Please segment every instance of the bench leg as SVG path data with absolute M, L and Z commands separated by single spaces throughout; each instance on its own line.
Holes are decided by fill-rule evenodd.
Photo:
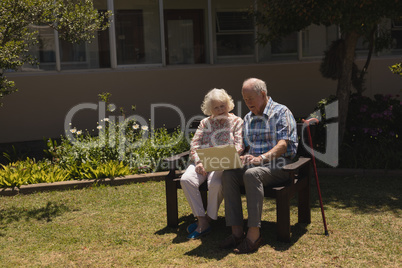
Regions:
M 310 190 L 309 183 L 305 183 L 307 184 L 302 186 L 304 187 L 299 191 L 298 196 L 298 222 L 301 223 L 311 223 L 311 219 L 310 198 Z M 310 178 L 306 178 L 306 182 L 308 179 Z
M 302 171 L 307 173 L 301 182 L 300 189 L 298 193 L 298 222 L 301 223 L 311 223 L 311 217 L 310 196 L 310 184 L 311 176 L 310 167 L 307 168 L 309 169 Z
M 276 200 L 277 218 L 277 238 L 279 241 L 286 242 L 290 242 L 290 201 L 289 192 L 286 188 L 277 192 Z
M 167 225 L 170 227 L 177 227 L 178 225 L 178 210 L 177 191 L 176 182 L 169 178 L 166 178 L 165 181 L 166 196 L 167 214 Z

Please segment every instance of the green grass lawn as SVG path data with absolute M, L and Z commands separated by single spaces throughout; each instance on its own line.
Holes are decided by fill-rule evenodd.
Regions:
M 293 205 L 291 210 L 292 232 L 292 243 L 276 242 L 275 224 L 276 220 L 274 200 L 265 200 L 262 230 L 265 243 L 257 253 L 237 256 L 229 250 L 218 250 L 218 242 L 230 234 L 230 229 L 225 226 L 223 205 L 221 206 L 219 219 L 213 223 L 213 232 L 200 240 L 190 241 L 186 239 L 185 227 L 194 220 L 182 191 L 179 191 L 179 212 L 180 224 L 177 229 L 166 227 L 166 218 L 164 182 L 148 182 L 115 187 L 101 186 L 79 190 L 48 192 L 8 197 L 0 197 L 0 267 L 165 267 L 169 266 L 190 267 L 375 267 L 402 267 L 401 249 L 402 233 L 402 217 L 401 178 L 321 177 L 320 181 L 330 237 L 323 236 L 324 230 L 319 203 L 314 184 L 312 190 L 312 224 L 297 224 L 297 208 Z

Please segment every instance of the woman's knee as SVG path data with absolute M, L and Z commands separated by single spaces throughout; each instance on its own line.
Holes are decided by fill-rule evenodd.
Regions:
M 197 186 L 198 179 L 194 176 L 193 175 L 188 173 L 184 173 L 181 178 L 180 181 L 180 183 L 182 187 L 189 186 Z

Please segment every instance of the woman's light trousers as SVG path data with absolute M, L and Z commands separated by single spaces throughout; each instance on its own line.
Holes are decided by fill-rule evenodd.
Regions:
M 207 214 L 211 219 L 216 220 L 218 216 L 219 207 L 223 199 L 222 183 L 221 179 L 222 171 L 217 171 L 209 172 L 206 176 L 196 173 L 195 169 L 195 165 L 191 164 L 186 170 L 182 176 L 180 182 L 186 198 L 190 206 L 195 217 L 202 216 L 206 216 L 204 207 L 202 201 L 201 194 L 199 190 L 199 186 L 206 180 L 208 185 L 208 196 L 207 200 L 208 204 L 207 209 Z

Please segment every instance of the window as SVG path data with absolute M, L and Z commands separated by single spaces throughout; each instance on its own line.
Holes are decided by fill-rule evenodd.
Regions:
M 59 39 L 60 66 L 61 70 L 86 69 L 107 68 L 111 68 L 110 61 L 109 36 L 109 30 L 99 32 L 95 33 L 95 38 L 87 42 L 82 42 L 77 44 L 73 44 L 63 40 Z M 107 0 L 94 0 L 94 7 L 100 11 L 98 12 L 105 12 L 107 9 Z
M 393 20 L 392 19 L 391 26 L 391 35 L 393 40 L 392 49 L 397 50 L 402 50 L 402 16 L 401 18 Z
M 273 55 L 283 56 L 290 55 L 297 55 L 298 33 L 296 32 L 293 33 L 288 35 L 284 37 L 280 40 L 271 42 L 271 50 Z
M 56 63 L 55 40 L 54 31 L 51 27 L 42 25 L 31 25 L 30 28 L 31 31 L 37 31 L 37 36 L 38 44 L 35 46 L 30 48 L 29 53 L 35 57 L 41 65 L 35 66 L 29 65 L 27 64 L 23 66 L 23 71 L 44 70 L 55 70 Z
M 138 1 L 114 0 L 116 43 L 117 65 L 155 64 L 156 63 L 160 64 L 162 60 L 160 26 L 159 1 L 157 0 L 144 0 Z
M 116 10 L 116 22 L 115 26 L 116 30 L 116 39 L 117 61 L 118 65 L 125 64 L 136 64 L 145 62 L 144 37 L 144 30 L 142 10 Z
M 60 40 L 59 43 L 60 51 L 60 55 L 61 65 L 63 69 L 83 69 L 87 68 L 88 64 L 86 52 L 86 45 L 85 43 L 73 44 L 63 40 Z
M 308 58 L 309 57 L 321 57 L 324 55 L 324 51 L 330 46 L 332 42 L 338 39 L 338 26 L 330 26 L 328 27 L 324 26 L 312 25 L 302 31 L 302 57 Z
M 254 53 L 255 40 L 254 39 L 254 29 L 252 17 L 247 12 L 241 11 L 221 11 L 216 13 L 216 48 L 218 61 L 222 61 L 226 57 L 231 57 L 246 56 L 253 57 Z
M 252 18 L 247 12 L 217 12 L 217 32 L 249 32 L 254 30 Z
M 357 41 L 356 46 L 356 50 L 355 50 L 357 55 L 360 56 L 366 57 L 368 55 L 370 42 L 366 39 L 368 38 L 360 37 Z
M 318 58 L 323 56 L 324 52 L 332 42 L 338 38 L 338 26 L 311 25 L 299 32 L 295 32 L 279 40 L 264 45 L 256 43 L 256 28 L 254 24 L 254 19 L 250 12 L 256 2 L 252 0 L 194 0 L 190 1 L 174 0 L 138 0 L 134 1 L 122 0 L 94 0 L 94 7 L 102 12 L 112 8 L 114 15 L 112 28 L 96 33 L 94 39 L 89 42 L 77 44 L 71 44 L 62 40 L 57 40 L 57 32 L 45 25 L 31 25 L 30 29 L 37 32 L 38 44 L 30 48 L 29 53 L 38 59 L 40 64 L 36 66 L 24 65 L 22 69 L 26 71 L 49 70 L 88 69 L 119 67 L 169 64 L 236 63 L 265 62 Z M 394 20 L 384 19 L 380 25 L 386 32 L 391 34 L 393 43 L 391 49 L 381 51 L 377 55 L 402 55 L 402 17 Z M 356 53 L 359 57 L 368 53 L 368 43 L 362 37 L 357 42 Z M 264 27 L 259 27 L 258 31 L 265 31 Z M 166 29 L 160 29 L 162 24 Z

